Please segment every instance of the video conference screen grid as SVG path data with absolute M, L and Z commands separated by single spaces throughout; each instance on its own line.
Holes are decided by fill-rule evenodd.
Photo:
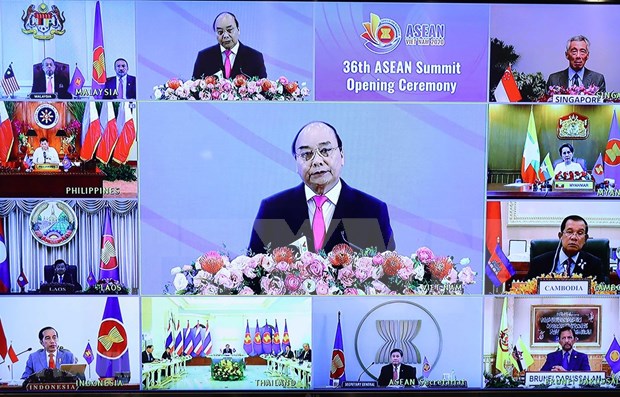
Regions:
M 8 0 L 0 3 L 0 293 L 0 388 L 3 392 L 190 391 L 380 391 L 580 388 L 617 389 L 620 368 L 618 272 L 620 135 L 617 119 L 620 82 L 611 71 L 619 38 L 614 29 L 619 11 L 611 5 L 430 4 L 317 2 L 45 1 Z M 556 15 L 582 20 L 582 25 L 548 23 Z

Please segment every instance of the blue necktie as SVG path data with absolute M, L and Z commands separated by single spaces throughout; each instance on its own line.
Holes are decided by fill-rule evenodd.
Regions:
M 569 352 L 565 352 L 563 355 L 562 363 L 562 367 L 567 370 L 568 370 L 569 362 L 568 360 L 569 356 Z

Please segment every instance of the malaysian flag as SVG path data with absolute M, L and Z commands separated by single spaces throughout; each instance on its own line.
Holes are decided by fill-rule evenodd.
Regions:
M 15 76 L 11 64 L 9 66 L 4 74 L 3 78 L 0 82 L 4 91 L 8 97 L 12 95 L 12 94 L 20 89 L 20 87 Z

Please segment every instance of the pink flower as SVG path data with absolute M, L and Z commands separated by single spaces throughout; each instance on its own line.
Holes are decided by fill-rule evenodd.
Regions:
M 283 261 L 279 261 L 275 266 L 276 270 L 283 272 L 287 272 L 289 269 L 289 263 Z
M 284 282 L 286 287 L 288 291 L 293 292 L 294 292 L 298 291 L 302 283 L 302 279 L 297 276 L 293 274 L 288 274 L 286 277 Z
M 218 100 L 220 96 L 220 92 L 216 90 L 213 90 L 211 93 L 211 98 L 214 100 Z
M 262 291 L 268 295 L 283 295 L 285 291 L 285 286 L 283 280 L 279 277 L 272 277 L 274 278 L 267 277 L 263 277 L 260 282 Z
M 452 267 L 443 281 L 452 284 L 456 283 L 457 279 L 458 279 L 458 275 L 457 271 L 453 268 Z
M 230 272 L 230 280 L 232 284 L 232 289 L 237 288 L 242 284 L 244 280 L 242 271 L 239 269 L 231 269 Z
M 232 85 L 229 80 L 228 82 L 227 80 L 225 81 L 223 81 L 221 85 L 222 90 L 228 92 L 232 91 Z
M 224 288 L 231 289 L 233 285 L 233 283 L 231 279 L 231 273 L 228 269 L 224 268 L 222 268 L 214 277 L 214 282 L 224 287 Z
M 426 265 L 430 263 L 434 258 L 434 254 L 433 253 L 429 248 L 425 247 L 421 247 L 416 251 L 416 255 L 420 262 Z
M 239 295 L 254 295 L 254 291 L 250 288 L 246 286 L 239 291 Z
M 464 284 L 473 284 L 475 281 L 476 272 L 473 271 L 470 266 L 467 266 L 460 271 L 458 275 L 458 280 Z
M 338 278 L 341 282 L 344 287 L 351 287 L 355 281 L 355 274 L 352 268 L 352 266 L 347 266 L 339 270 L 338 274 Z
M 285 76 L 281 76 L 278 80 L 280 84 L 284 85 L 288 84 L 288 80 Z
M 218 295 L 219 290 L 217 289 L 219 288 L 212 284 L 207 284 L 202 290 L 202 295 Z
M 355 288 L 346 288 L 344 291 L 344 295 L 359 295 L 358 290 Z
M 273 259 L 269 256 L 264 254 L 259 254 L 254 257 L 254 258 L 258 266 L 262 267 L 265 271 L 270 272 L 274 269 L 276 264 Z
M 326 269 L 326 265 L 321 261 L 320 261 L 316 259 L 311 262 L 307 265 L 307 270 L 310 275 L 314 277 L 320 277 Z
M 378 294 L 387 294 L 391 291 L 390 290 L 385 284 L 378 280 L 374 280 L 372 283 L 372 285 L 375 290 Z
M 375 265 L 379 266 L 383 264 L 384 260 L 383 256 L 380 254 L 376 254 L 373 258 L 372 260 L 374 265 Z
M 316 283 L 316 291 L 318 295 L 327 295 L 329 292 L 329 286 L 327 282 L 321 280 Z
M 361 267 L 360 269 L 359 267 L 355 269 L 355 277 L 361 282 L 363 282 L 372 276 L 372 268 Z

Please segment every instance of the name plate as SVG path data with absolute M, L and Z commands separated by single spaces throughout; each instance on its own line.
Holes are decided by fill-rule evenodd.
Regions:
M 57 99 L 57 95 L 54 93 L 31 93 L 30 95 L 29 93 L 29 98 L 32 99 L 40 100 Z
M 539 295 L 564 295 L 568 294 L 573 295 L 586 295 L 590 294 L 591 280 L 587 279 L 538 279 L 538 291 Z
M 605 376 L 605 372 L 601 371 L 581 372 L 573 371 L 571 372 L 526 372 L 525 379 L 525 386 L 528 387 L 540 385 L 563 385 L 568 386 L 591 385 L 599 385 L 606 382 Z
M 595 181 L 577 181 L 559 180 L 561 181 L 555 180 L 553 186 L 553 191 L 594 191 Z
M 59 172 L 59 164 L 51 163 L 44 163 L 42 164 L 35 164 L 34 171 L 37 172 Z
M 377 382 L 375 381 L 345 381 L 340 383 L 340 385 L 344 388 L 373 388 L 377 387 Z
M 564 94 L 560 95 L 553 95 L 553 102 L 556 103 L 603 103 L 603 97 L 598 95 L 573 95 Z

